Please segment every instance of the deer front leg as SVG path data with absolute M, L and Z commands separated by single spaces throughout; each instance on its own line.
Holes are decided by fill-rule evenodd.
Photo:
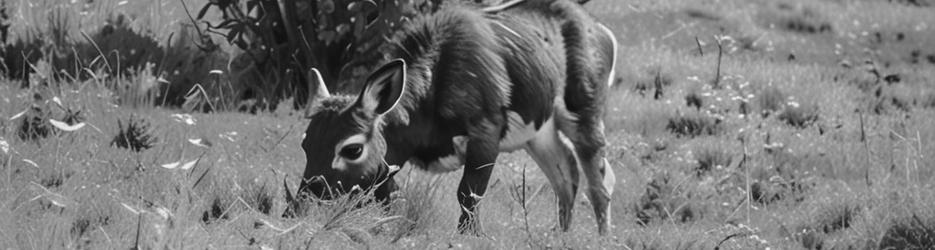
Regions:
M 498 148 L 498 141 L 494 138 L 472 138 L 468 141 L 465 159 L 465 166 L 463 175 L 458 190 L 457 196 L 462 209 L 462 213 L 459 219 L 458 228 L 460 233 L 464 234 L 481 235 L 483 232 L 481 224 L 478 218 L 478 204 L 485 194 L 490 177 L 497 157 L 499 153 Z

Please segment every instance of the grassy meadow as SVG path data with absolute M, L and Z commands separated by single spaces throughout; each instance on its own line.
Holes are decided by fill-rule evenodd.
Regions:
M 76 49 L 26 62 L 4 59 L 5 69 L 24 68 L 29 84 L 5 74 L 0 81 L 0 247 L 14 249 L 78 248 L 83 249 L 341 249 L 345 248 L 404 249 L 468 248 L 479 249 L 935 249 L 935 83 L 935 2 L 882 0 L 659 0 L 592 0 L 584 6 L 616 33 L 620 46 L 616 82 L 608 95 L 606 123 L 609 146 L 607 155 L 618 179 L 612 202 L 613 234 L 600 238 L 586 195 L 579 192 L 572 232 L 557 232 L 557 201 L 544 176 L 523 152 L 502 154 L 480 211 L 485 236 L 461 236 L 455 229 L 460 210 L 454 192 L 461 173 L 430 174 L 405 166 L 397 178 L 403 189 L 387 209 L 373 204 L 355 208 L 358 197 L 304 205 L 299 216 L 285 218 L 287 192 L 296 190 L 306 160 L 300 146 L 307 120 L 288 103 L 254 114 L 226 111 L 202 113 L 191 107 L 160 107 L 165 93 L 152 93 L 153 85 L 174 83 L 192 74 L 221 74 L 211 80 L 218 91 L 229 78 L 225 59 L 194 56 L 183 48 L 154 56 L 146 56 L 131 44 L 150 44 L 163 49 L 188 36 L 191 24 L 179 1 L 93 1 L 7 1 L 18 8 L 7 9 L 13 35 L 5 44 L 58 37 Z M 125 15 L 126 28 L 149 43 L 113 40 L 112 51 L 101 53 L 84 43 L 118 14 Z M 74 69 L 87 77 L 56 77 L 53 61 L 76 60 Z M 202 104 L 233 107 L 208 81 Z M 173 62 L 181 71 L 145 65 L 159 60 Z M 128 70 L 109 74 L 124 59 Z M 216 53 L 233 53 L 230 46 L 221 45 Z M 191 10 L 207 1 L 186 1 Z

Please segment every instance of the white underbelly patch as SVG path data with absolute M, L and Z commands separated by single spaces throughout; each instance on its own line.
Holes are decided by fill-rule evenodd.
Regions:
M 536 136 L 537 130 L 535 127 L 535 123 L 529 123 L 527 124 L 519 114 L 513 111 L 508 111 L 507 114 L 508 121 L 507 122 L 506 135 L 500 140 L 499 147 L 500 151 L 507 152 L 515 151 L 524 147 L 526 143 Z
M 468 136 L 456 136 L 452 138 L 453 154 L 441 157 L 433 161 L 426 163 L 416 158 L 410 159 L 410 163 L 422 166 L 427 170 L 431 172 L 437 172 L 441 173 L 454 171 L 459 169 L 463 166 L 467 148 Z
M 507 116 L 508 120 L 506 133 L 499 143 L 499 151 L 504 152 L 510 152 L 525 148 L 528 142 L 536 137 L 539 132 L 535 127 L 535 123 L 525 123 L 520 115 L 513 111 L 508 111 Z M 424 162 L 416 158 L 410 159 L 410 163 L 422 166 L 427 170 L 433 172 L 448 172 L 460 169 L 464 164 L 467 146 L 469 140 L 468 136 L 456 136 L 452 138 L 453 154 L 441 157 L 431 162 Z M 554 126 L 548 125 L 553 122 L 551 116 L 540 129 L 554 129 Z

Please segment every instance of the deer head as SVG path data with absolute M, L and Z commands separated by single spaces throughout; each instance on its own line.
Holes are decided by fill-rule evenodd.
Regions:
M 307 163 L 299 193 L 304 194 L 311 194 L 319 198 L 331 198 L 335 195 L 349 192 L 356 187 L 365 190 L 376 185 L 390 177 L 390 170 L 384 160 L 387 150 L 386 142 L 382 133 L 382 117 L 394 109 L 402 96 L 406 85 L 406 65 L 403 60 L 397 59 L 383 65 L 368 76 L 360 93 L 356 96 L 331 95 L 318 74 L 319 87 L 314 95 L 316 102 L 308 113 L 309 123 L 302 146 L 307 158 Z

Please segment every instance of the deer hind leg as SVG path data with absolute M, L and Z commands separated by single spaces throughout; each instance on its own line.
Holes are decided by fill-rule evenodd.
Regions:
M 552 118 L 544 123 L 537 134 L 531 141 L 527 142 L 526 151 L 534 160 L 550 181 L 552 188 L 559 199 L 558 215 L 560 228 L 564 231 L 569 231 L 572 220 L 573 208 L 578 186 L 579 176 L 575 157 L 568 145 L 561 141 Z
M 605 148 L 606 142 L 603 122 L 597 120 L 585 119 L 576 121 L 566 120 L 560 123 L 560 130 L 567 136 L 574 146 L 583 171 L 587 180 L 588 195 L 593 207 L 598 226 L 598 230 L 601 235 L 605 235 L 609 232 L 611 220 L 610 203 L 616 180 L 615 175 L 611 166 L 605 157 Z

